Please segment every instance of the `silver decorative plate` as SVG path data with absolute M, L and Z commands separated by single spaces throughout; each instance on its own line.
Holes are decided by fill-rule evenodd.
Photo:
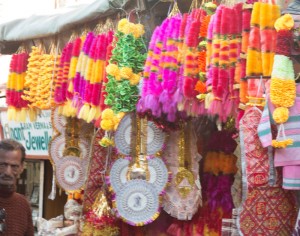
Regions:
M 117 128 L 115 135 L 114 142 L 115 140 L 115 145 L 119 153 L 128 156 L 130 155 L 131 147 L 130 145 L 132 137 L 134 140 L 136 135 L 131 133 L 131 129 L 132 121 L 131 114 L 127 114 L 129 115 L 124 116 Z M 159 151 L 161 150 L 164 144 L 165 140 L 165 133 L 156 126 L 153 122 L 149 121 L 148 120 L 147 139 L 147 155 L 154 155 Z
M 153 184 L 156 190 L 157 194 L 160 194 L 164 189 L 169 179 L 169 173 L 167 168 L 164 162 L 159 158 L 152 158 L 148 160 L 148 165 L 149 175 L 150 177 L 148 182 Z M 127 178 L 127 174 L 129 167 L 130 161 L 127 159 L 119 158 L 121 159 L 116 160 L 112 166 L 109 176 L 109 181 L 113 191 L 116 193 L 118 193 L 122 187 L 126 182 L 128 182 Z
M 56 168 L 56 176 L 58 184 L 66 191 L 70 191 L 77 190 L 83 187 L 84 183 L 85 183 L 86 171 L 86 165 L 80 158 L 71 156 L 68 156 L 64 157 L 55 164 Z
M 59 160 L 64 157 L 63 153 L 65 148 L 65 142 L 66 144 L 65 138 L 63 134 L 53 137 L 49 144 L 49 154 L 52 160 L 55 162 Z M 87 160 L 89 156 L 89 149 L 90 151 L 89 145 L 89 141 L 86 139 L 81 138 L 80 140 L 79 138 L 79 146 L 81 153 L 81 159 L 85 159 Z
M 59 108 L 57 106 L 53 111 L 52 109 L 53 114 L 52 115 L 52 121 L 53 127 L 58 131 L 56 132 L 63 133 L 65 131 L 65 127 L 67 123 L 66 117 L 62 115 L 59 114 L 58 111 Z
M 149 223 L 155 220 L 158 216 L 160 207 L 159 196 L 153 185 L 144 180 L 134 179 L 136 180 L 131 180 L 124 184 L 116 195 L 116 209 L 119 217 L 129 224 L 134 225 L 144 225 Z

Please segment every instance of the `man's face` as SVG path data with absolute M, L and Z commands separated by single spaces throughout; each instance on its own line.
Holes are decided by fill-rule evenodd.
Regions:
M 0 191 L 2 187 L 9 188 L 7 189 L 14 187 L 20 174 L 22 173 L 23 169 L 23 163 L 21 162 L 22 158 L 22 155 L 20 150 L 8 151 L 0 150 Z

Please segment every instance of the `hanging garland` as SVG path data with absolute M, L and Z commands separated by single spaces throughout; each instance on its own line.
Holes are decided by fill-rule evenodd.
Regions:
M 111 107 L 113 111 L 117 113 L 122 112 L 129 112 L 135 110 L 138 99 L 138 86 L 143 68 L 144 62 L 146 58 L 145 49 L 145 45 L 142 36 L 144 33 L 144 29 L 143 25 L 130 23 L 127 19 L 121 19 L 118 24 L 118 30 L 116 34 L 116 44 L 113 50 L 109 65 L 105 68 L 108 75 L 108 81 L 105 89 L 107 93 L 105 100 L 105 104 Z
M 27 101 L 22 98 L 23 94 L 24 84 L 29 56 L 27 52 L 22 52 L 17 54 L 13 54 L 10 63 L 10 67 L 6 91 L 6 101 L 8 108 L 7 114 L 8 116 L 8 120 L 20 121 L 24 122 L 26 121 L 26 117 Z
M 275 27 L 278 32 L 276 50 L 276 55 L 275 55 L 271 81 L 270 88 L 270 97 L 271 101 L 276 107 L 273 113 L 273 118 L 276 123 L 279 124 L 278 134 L 275 140 L 272 140 L 272 146 L 279 148 L 284 148 L 288 145 L 293 145 L 293 140 L 289 138 L 288 140 L 285 135 L 284 124 L 289 118 L 289 108 L 293 106 L 295 102 L 296 94 L 296 83 L 294 78 L 295 76 L 294 72 L 293 63 L 290 57 L 293 40 L 293 34 L 292 29 L 294 25 L 294 20 L 290 14 L 285 14 L 275 22 Z

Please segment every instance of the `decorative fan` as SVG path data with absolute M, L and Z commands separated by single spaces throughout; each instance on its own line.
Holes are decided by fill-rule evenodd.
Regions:
M 49 152 L 51 159 L 55 162 L 63 158 L 64 154 L 65 147 L 66 141 L 64 135 L 58 135 L 53 138 L 52 139 L 49 144 Z M 81 156 L 80 154 L 81 159 L 88 159 L 89 155 L 89 141 L 86 139 L 81 139 L 83 138 L 79 139 L 79 148 L 81 152 Z
M 52 110 L 52 119 L 51 119 L 54 129 L 59 133 L 65 132 L 64 131 L 67 121 L 65 117 L 65 116 L 59 114 L 58 111 L 59 108 L 57 107 Z
M 164 162 L 159 158 L 152 158 L 148 160 L 149 180 L 146 182 L 152 183 L 156 190 L 159 195 L 164 189 L 169 179 L 169 173 L 167 168 Z M 126 159 L 121 158 L 117 160 L 116 160 L 112 166 L 109 176 L 109 183 L 111 186 L 113 191 L 116 193 L 120 190 L 125 183 L 128 182 L 127 175 L 129 168 L 130 161 L 127 157 Z
M 116 195 L 116 208 L 118 216 L 124 221 L 131 225 L 140 226 L 148 224 L 155 220 L 159 215 L 160 204 L 159 197 L 155 188 L 152 184 L 144 180 L 135 179 L 129 181 L 123 185 Z
M 70 191 L 77 190 L 83 187 L 83 186 L 85 182 L 86 172 L 86 168 L 87 164 L 86 161 L 84 161 L 77 157 L 70 156 L 66 156 L 59 160 L 56 164 L 56 175 L 57 181 L 60 187 L 64 189 L 66 191 Z
M 131 151 L 131 140 L 133 137 L 134 139 L 136 134 L 131 133 L 132 127 L 132 121 L 131 114 L 126 114 L 128 115 L 124 116 L 119 125 L 115 134 L 115 145 L 119 153 L 120 153 L 126 156 L 129 156 Z M 149 155 L 154 155 L 159 151 L 161 150 L 164 144 L 165 140 L 165 133 L 158 128 L 153 122 L 149 121 L 148 123 L 147 134 L 147 151 L 146 155 L 151 156 Z

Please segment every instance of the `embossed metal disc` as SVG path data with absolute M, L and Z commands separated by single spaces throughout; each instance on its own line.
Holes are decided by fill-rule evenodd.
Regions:
M 135 134 L 131 134 L 131 127 L 132 123 L 131 114 L 126 114 L 128 115 L 124 116 L 119 125 L 116 131 L 115 136 L 115 144 L 118 151 L 120 153 L 127 156 L 130 155 L 130 148 L 131 138 L 135 139 Z M 149 121 L 148 120 L 147 139 L 147 155 L 153 155 L 155 154 L 162 149 L 163 146 L 165 141 L 165 133 L 156 126 L 153 122 Z
M 86 172 L 86 166 L 80 158 L 71 156 L 68 156 L 64 157 L 56 163 L 56 173 L 57 183 L 66 191 L 78 190 L 78 189 L 82 188 L 85 182 Z
M 159 210 L 160 206 L 159 201 L 159 196 L 153 185 L 144 180 L 134 179 L 136 180 L 131 180 L 124 184 L 116 195 L 116 209 L 119 216 L 126 222 L 132 225 L 141 225 L 150 223 L 158 217 Z

